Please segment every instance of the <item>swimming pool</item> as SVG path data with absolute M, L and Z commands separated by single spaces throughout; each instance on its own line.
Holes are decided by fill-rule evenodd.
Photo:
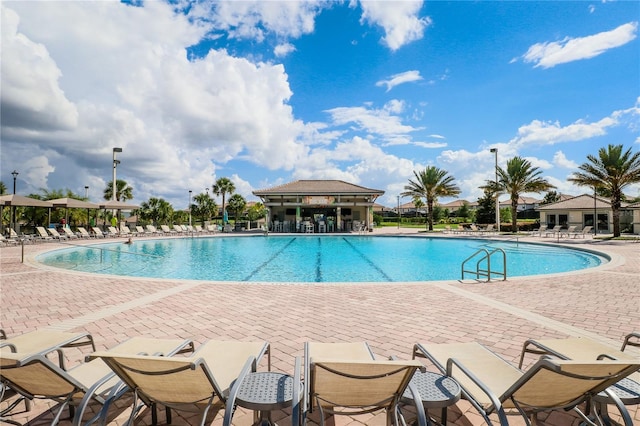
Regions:
M 221 281 L 272 282 L 395 282 L 416 281 L 457 280 L 461 278 L 461 263 L 479 249 L 503 249 L 506 255 L 508 277 L 557 273 L 595 267 L 608 260 L 593 253 L 549 245 L 475 239 L 415 237 L 359 236 L 296 236 L 211 237 L 139 240 L 130 245 L 121 242 L 75 246 L 38 255 L 36 260 L 48 266 L 93 273 L 140 277 Z M 502 270 L 503 264 L 501 256 L 492 258 L 492 270 Z

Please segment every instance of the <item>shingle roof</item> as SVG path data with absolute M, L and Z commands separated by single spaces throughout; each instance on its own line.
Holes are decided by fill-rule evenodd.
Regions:
M 260 190 L 253 191 L 253 194 L 257 196 L 265 195 L 284 194 L 321 194 L 325 195 L 336 194 L 368 194 L 383 195 L 384 191 L 356 185 L 339 180 L 296 180 L 282 185 Z
M 535 210 L 558 210 L 581 209 L 589 209 L 594 208 L 594 196 L 589 194 L 585 194 L 577 196 L 568 199 L 540 206 Z M 607 209 L 611 208 L 611 204 L 609 200 L 600 197 L 596 197 L 595 207 Z M 622 203 L 622 207 L 626 207 L 627 203 Z

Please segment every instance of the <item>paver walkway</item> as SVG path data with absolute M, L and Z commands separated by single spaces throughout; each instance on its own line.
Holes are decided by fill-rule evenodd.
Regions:
M 91 332 L 99 349 L 106 349 L 132 336 L 172 337 L 189 338 L 198 343 L 211 339 L 263 340 L 271 342 L 273 370 L 293 373 L 294 357 L 301 356 L 304 341 L 368 341 L 377 355 L 409 358 L 415 342 L 435 343 L 479 341 L 516 365 L 523 342 L 530 338 L 559 338 L 571 336 L 587 336 L 618 347 L 625 334 L 640 330 L 640 244 L 628 241 L 596 241 L 589 239 L 563 239 L 559 243 L 603 251 L 613 257 L 610 264 L 585 272 L 526 278 L 516 278 L 484 284 L 449 282 L 350 284 L 306 284 L 230 283 L 128 278 L 82 274 L 43 268 L 33 261 L 34 254 L 60 246 L 59 242 L 24 246 L 26 262 L 21 264 L 21 247 L 9 247 L 0 249 L 0 326 L 10 336 L 37 329 L 48 329 Z M 450 424 L 464 426 L 484 424 L 483 419 L 463 400 L 448 412 Z M 49 403 L 36 400 L 31 411 L 14 415 L 13 420 L 33 425 L 46 424 L 52 420 Z M 340 425 L 384 425 L 385 415 L 339 416 L 334 421 Z M 570 413 L 555 412 L 540 417 L 546 426 L 577 426 L 581 420 Z M 123 400 L 114 407 L 110 425 L 122 425 L 128 416 L 127 401 Z M 233 424 L 251 425 L 251 413 L 239 408 Z M 175 413 L 172 424 L 196 424 L 194 416 Z M 78 349 L 67 352 L 69 365 L 80 362 L 84 355 Z M 289 411 L 274 412 L 274 418 L 282 424 L 290 424 Z M 150 415 L 145 411 L 135 422 L 141 425 L 150 424 Z M 222 413 L 210 415 L 214 425 L 222 424 Z M 640 411 L 636 405 L 630 412 L 640 426 Z M 559 242 L 536 237 L 523 239 L 555 244 Z M 375 233 L 397 233 L 397 228 L 386 228 Z M 520 419 L 512 417 L 514 426 L 524 424 Z

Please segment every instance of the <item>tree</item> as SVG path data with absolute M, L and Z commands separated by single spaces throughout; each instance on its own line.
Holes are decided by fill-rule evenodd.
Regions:
M 558 192 L 554 191 L 550 191 L 546 193 L 543 199 L 540 203 L 540 205 L 544 205 L 554 203 L 560 201 L 560 195 Z
M 238 219 L 244 210 L 246 206 L 246 200 L 239 194 L 235 194 L 230 197 L 229 202 L 229 207 L 234 213 L 234 223 L 237 223 Z
M 222 197 L 222 212 L 224 218 L 225 207 L 226 209 L 225 198 L 226 193 L 231 194 L 235 191 L 235 186 L 229 178 L 223 177 L 216 180 L 212 187 L 212 191 L 217 195 Z
M 424 171 L 418 172 L 414 171 L 415 180 L 409 180 L 409 184 L 404 187 L 405 191 L 400 195 L 403 196 L 425 198 L 427 203 L 428 223 L 428 230 L 433 231 L 433 207 L 438 197 L 449 196 L 456 196 L 460 193 L 460 189 L 455 185 L 453 176 L 448 175 L 448 171 L 432 166 L 428 166 Z
M 217 206 L 214 200 L 206 193 L 202 193 L 194 196 L 194 204 L 191 205 L 192 213 L 195 217 L 200 218 L 203 224 L 206 221 L 210 220 L 211 216 L 215 214 L 217 210 Z
M 0 195 L 4 195 L 7 194 L 7 188 L 4 182 L 2 181 L 0 181 Z
M 606 148 L 602 147 L 598 152 L 598 157 L 591 155 L 587 155 L 588 162 L 578 166 L 581 171 L 573 174 L 568 180 L 580 186 L 588 186 L 608 195 L 610 199 L 613 217 L 614 237 L 620 236 L 620 211 L 621 203 L 624 199 L 623 189 L 632 184 L 640 182 L 640 152 L 633 154 L 630 148 L 623 152 L 623 145 L 610 145 Z
M 133 198 L 133 191 L 132 187 L 128 185 L 126 181 L 118 179 L 116 179 L 116 200 L 119 201 L 124 202 Z M 110 181 L 105 188 L 103 194 L 105 200 L 113 200 L 113 181 Z
M 267 211 L 266 207 L 261 203 L 257 202 L 250 207 L 248 211 L 248 219 L 251 221 L 256 221 L 262 218 L 266 217 Z
M 141 203 L 140 208 L 133 213 L 138 215 L 142 221 L 147 221 L 156 224 L 168 224 L 173 217 L 173 206 L 162 198 L 151 197 L 148 201 Z
M 506 170 L 498 166 L 498 182 L 490 181 L 482 188 L 494 191 L 510 194 L 511 209 L 512 232 L 516 233 L 518 231 L 517 224 L 517 213 L 518 199 L 522 193 L 538 193 L 550 190 L 555 187 L 540 176 L 542 172 L 539 168 L 533 166 L 530 161 L 517 156 L 507 161 L 507 166 Z
M 478 207 L 476 211 L 476 219 L 479 224 L 487 224 L 494 223 L 496 218 L 495 213 L 496 199 L 495 194 L 496 193 L 485 187 L 483 197 L 478 198 L 477 203 L 478 203 Z

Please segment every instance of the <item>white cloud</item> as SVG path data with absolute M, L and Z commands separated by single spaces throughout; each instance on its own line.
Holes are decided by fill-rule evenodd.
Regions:
M 550 68 L 560 64 L 571 62 L 579 60 L 592 58 L 601 54 L 610 49 L 622 46 L 635 39 L 637 31 L 638 22 L 630 22 L 620 26 L 613 30 L 579 38 L 571 38 L 567 37 L 560 41 L 537 43 L 530 47 L 523 57 L 524 62 L 530 63 L 534 63 L 536 67 Z
M 579 120 L 569 125 L 562 127 L 559 122 L 546 122 L 538 120 L 534 120 L 529 124 L 522 126 L 518 129 L 518 136 L 511 140 L 510 142 L 516 145 L 521 146 L 532 144 L 543 145 L 551 145 L 562 142 L 578 141 L 604 135 L 609 127 L 617 125 L 618 121 L 612 117 L 606 117 L 596 122 L 590 123 Z
M 411 82 L 418 81 L 423 79 L 418 70 L 412 70 L 401 73 L 395 74 L 391 76 L 387 79 L 376 82 L 376 86 L 385 86 L 387 87 L 386 91 L 389 92 L 393 88 L 398 85 Z
M 360 0 L 360 4 L 363 10 L 361 22 L 367 22 L 373 25 L 379 25 L 384 29 L 385 35 L 382 40 L 390 49 L 394 51 L 411 42 L 422 38 L 424 34 L 424 30 L 431 24 L 431 19 L 428 17 L 419 18 L 419 14 L 423 4 L 422 0 L 387 1 L 369 0 Z
M 554 155 L 553 160 L 553 164 L 559 167 L 570 169 L 577 169 L 579 165 L 575 162 L 571 160 L 567 159 L 566 155 L 561 151 L 557 151 Z
M 391 100 L 381 109 L 371 109 L 364 107 L 338 107 L 325 111 L 331 115 L 333 124 L 337 126 L 353 123 L 360 129 L 370 133 L 388 137 L 389 138 L 409 133 L 420 129 L 414 127 L 402 124 L 402 118 L 396 115 L 404 110 L 404 103 L 397 100 Z
M 274 50 L 274 53 L 276 57 L 284 57 L 293 52 L 296 50 L 294 46 L 292 44 L 288 43 L 284 43 L 277 45 Z
M 433 149 L 438 148 L 443 148 L 447 146 L 447 143 L 441 142 L 423 142 L 415 141 L 417 142 L 413 142 L 413 145 L 425 148 Z
M 78 113 L 75 105 L 67 99 L 64 92 L 58 84 L 62 73 L 44 45 L 33 41 L 19 31 L 20 20 L 18 14 L 3 5 L 1 6 L 2 62 L 1 82 L 2 92 L 1 104 L 2 126 L 20 129 L 38 129 L 44 131 L 72 129 L 77 125 Z
M 261 42 L 269 31 L 281 37 L 296 37 L 313 32 L 315 16 L 324 8 L 330 6 L 331 2 L 310 0 L 300 1 L 279 1 L 246 0 L 242 1 L 232 1 L 198 2 L 189 15 L 210 22 L 218 30 L 227 31 L 230 37 L 254 39 Z

